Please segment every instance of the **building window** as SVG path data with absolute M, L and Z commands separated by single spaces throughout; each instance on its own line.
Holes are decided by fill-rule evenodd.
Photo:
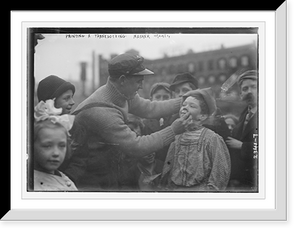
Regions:
M 218 64 L 219 69 L 224 70 L 226 67 L 226 60 L 224 58 L 220 58 L 222 59 L 219 59 Z
M 201 77 L 198 79 L 199 85 L 204 85 L 205 83 L 205 78 L 203 77 Z
M 224 83 L 227 78 L 226 75 L 222 74 L 219 76 L 219 81 L 223 83 L 223 81 Z
M 245 55 L 241 57 L 241 65 L 245 67 L 249 66 L 249 57 Z
M 237 58 L 236 57 L 232 57 L 231 59 L 230 57 L 229 64 L 232 69 L 233 68 L 237 67 Z
M 199 61 L 198 66 L 198 71 L 201 72 L 202 72 L 204 67 L 203 62 L 204 61 Z
M 211 84 L 215 83 L 215 76 L 212 75 L 208 78 L 208 82 Z
M 213 60 L 209 60 L 208 63 L 208 70 L 213 70 L 214 68 L 214 61 Z
M 188 72 L 193 73 L 195 72 L 195 64 L 191 62 L 191 63 L 188 64 Z

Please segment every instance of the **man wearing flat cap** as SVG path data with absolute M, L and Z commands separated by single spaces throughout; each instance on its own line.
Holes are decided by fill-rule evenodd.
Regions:
M 254 70 L 249 70 L 240 75 L 237 81 L 240 89 L 240 99 L 246 103 L 246 107 L 239 117 L 239 122 L 233 131 L 233 137 L 229 137 L 226 141 L 231 154 L 232 170 L 230 181 L 229 189 L 253 191 L 256 192 L 258 191 L 258 130 L 258 116 L 257 112 L 258 108 L 257 94 L 257 87 L 258 73 Z
M 114 57 L 108 64 L 109 79 L 105 85 L 99 88 L 78 106 L 73 113 L 76 115 L 72 134 L 73 142 L 73 153 L 72 160 L 65 172 L 76 184 L 79 190 L 98 191 L 115 191 L 122 190 L 122 185 L 119 170 L 122 166 L 122 160 L 125 155 L 132 157 L 142 157 L 160 149 L 169 144 L 175 139 L 175 135 L 184 132 L 189 120 L 189 115 L 184 116 L 172 123 L 172 125 L 150 135 L 144 136 L 137 136 L 127 125 L 127 114 L 129 113 L 144 118 L 159 118 L 171 115 L 179 111 L 181 98 L 173 99 L 168 101 L 154 102 L 142 98 L 138 95 L 137 90 L 142 89 L 144 77 L 150 77 L 154 73 L 143 66 L 143 57 L 136 55 L 125 53 Z

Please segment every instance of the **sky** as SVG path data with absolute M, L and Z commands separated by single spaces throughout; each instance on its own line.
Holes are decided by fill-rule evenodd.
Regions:
M 184 54 L 190 49 L 194 52 L 198 52 L 219 49 L 222 44 L 225 48 L 257 42 L 257 34 L 186 34 L 176 33 L 174 34 L 43 34 L 44 39 L 38 41 L 38 45 L 35 47 L 34 66 L 34 75 L 37 82 L 49 75 L 56 75 L 67 80 L 74 81 L 78 81 L 80 74 L 80 62 L 84 61 L 88 62 L 87 73 L 87 79 L 90 79 L 92 71 L 91 70 L 92 56 L 93 50 L 96 55 L 101 54 L 105 59 L 109 59 L 111 54 L 119 54 L 131 49 L 139 51 L 140 55 L 147 59 L 155 59 L 162 58 L 164 55 L 173 56 Z

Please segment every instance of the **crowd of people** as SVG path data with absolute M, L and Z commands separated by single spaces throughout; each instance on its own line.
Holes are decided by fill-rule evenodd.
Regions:
M 33 191 L 132 191 L 173 192 L 177 191 L 242 192 L 258 192 L 258 158 L 254 151 L 254 135 L 258 137 L 257 118 L 257 88 L 258 76 L 257 71 L 247 71 L 240 75 L 237 82 L 240 89 L 240 97 L 248 106 L 238 117 L 226 112 L 225 116 L 217 105 L 211 88 L 199 88 L 197 79 L 189 73 L 177 74 L 171 84 L 160 82 L 153 85 L 150 91 L 150 100 L 139 97 L 138 90 L 143 88 L 143 79 L 150 79 L 154 73 L 145 67 L 141 56 L 126 53 L 114 57 L 108 64 L 109 79 L 106 84 L 100 87 L 73 110 L 75 86 L 59 77 L 51 75 L 40 81 L 37 90 L 37 97 L 39 102 L 34 111 L 34 151 L 29 160 L 33 176 Z

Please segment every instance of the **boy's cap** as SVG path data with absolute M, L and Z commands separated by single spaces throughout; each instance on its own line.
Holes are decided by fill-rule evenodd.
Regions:
M 126 53 L 117 56 L 112 59 L 108 64 L 108 71 L 111 76 L 116 75 L 152 75 L 155 74 L 151 71 L 145 68 L 143 65 L 144 58 L 138 55 L 137 55 Z
M 37 93 L 38 101 L 45 101 L 49 99 L 57 98 L 65 92 L 69 90 L 72 90 L 74 96 L 75 90 L 75 86 L 69 82 L 66 81 L 57 76 L 53 75 L 50 75 L 39 82 L 37 89 Z
M 151 88 L 150 91 L 150 97 L 152 97 L 152 96 L 157 90 L 162 89 L 166 90 L 167 92 L 171 94 L 170 85 L 170 84 L 163 82 L 157 82 L 159 83 L 154 83 Z
M 192 83 L 197 89 L 198 87 L 198 82 L 194 76 L 193 76 L 189 73 L 180 73 L 182 74 L 178 74 L 174 79 L 171 85 L 170 84 L 170 88 L 173 92 L 174 91 L 176 86 L 183 83 Z
M 141 118 L 137 116 L 130 113 L 128 113 L 127 118 L 127 124 L 134 124 L 140 127 L 141 129 L 142 130 L 144 126 Z
M 209 111 L 208 115 L 211 116 L 217 109 L 216 102 L 213 96 L 211 88 L 203 88 L 205 89 L 200 89 L 192 90 L 183 95 L 184 98 L 186 98 L 190 96 L 196 96 L 201 95 L 206 103 L 208 107 Z
M 242 82 L 246 79 L 251 79 L 257 81 L 258 79 L 258 72 L 255 70 L 249 70 L 241 74 L 238 78 L 237 82 L 239 87 L 241 86 Z

